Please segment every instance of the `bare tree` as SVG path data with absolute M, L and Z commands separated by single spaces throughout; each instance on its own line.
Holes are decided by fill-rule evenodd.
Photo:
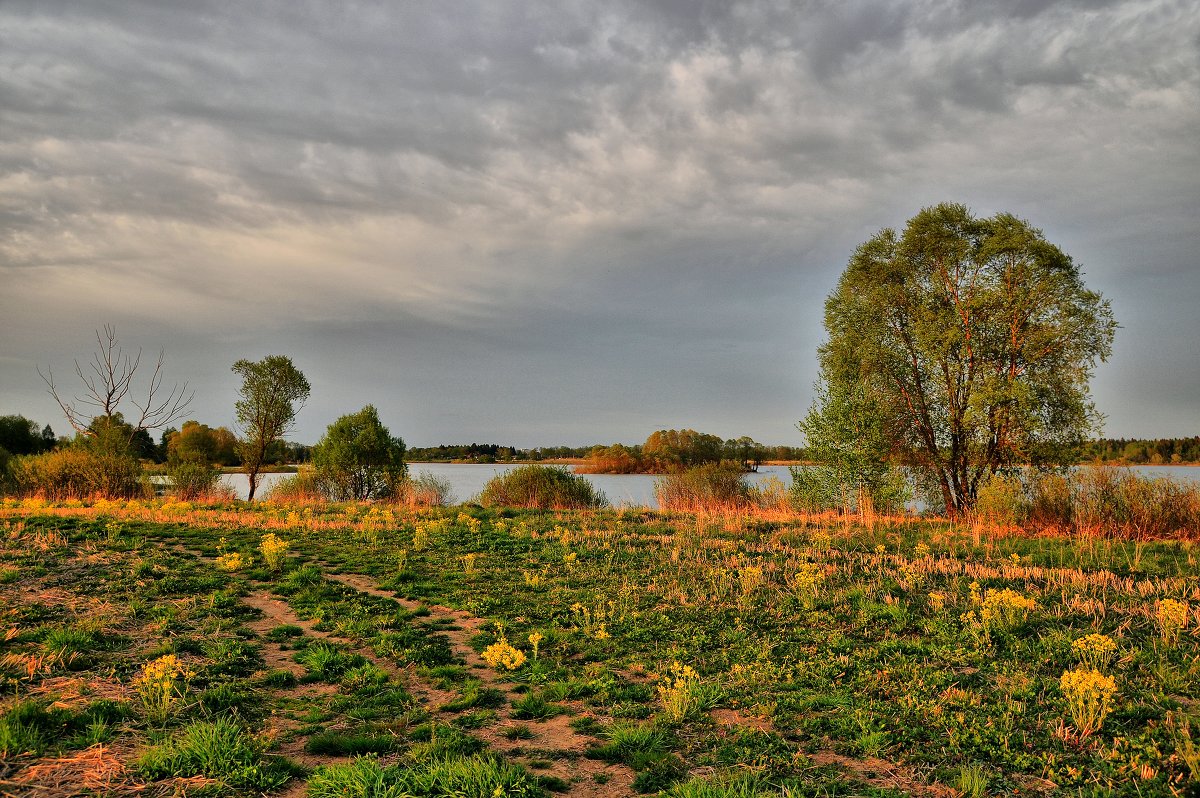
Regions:
M 64 413 L 71 426 L 81 435 L 95 439 L 100 429 L 111 431 L 118 422 L 128 426 L 127 445 L 140 432 L 163 428 L 183 417 L 194 397 L 194 391 L 189 393 L 187 383 L 173 385 L 164 395 L 163 376 L 164 351 L 160 351 L 149 379 L 140 387 L 134 382 L 141 364 L 142 349 L 131 355 L 119 344 L 114 325 L 105 325 L 102 331 L 96 330 L 97 349 L 85 367 L 76 359 L 75 371 L 83 386 L 81 394 L 65 399 L 56 384 L 52 370 L 38 371 L 49 391 Z M 137 411 L 127 416 L 123 409 L 130 406 Z

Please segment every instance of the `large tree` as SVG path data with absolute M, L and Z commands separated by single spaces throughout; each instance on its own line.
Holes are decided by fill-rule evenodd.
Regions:
M 1023 220 L 1004 212 L 981 220 L 960 204 L 944 204 L 924 209 L 909 221 L 901 236 L 887 228 L 858 248 L 825 307 L 826 342 L 819 350 L 821 378 L 830 395 L 860 394 L 879 414 L 879 431 L 891 461 L 912 467 L 926 493 L 953 514 L 972 507 L 980 483 L 989 475 L 1025 464 L 1041 466 L 1070 463 L 1086 434 L 1100 422 L 1087 388 L 1096 363 L 1109 357 L 1116 325 L 1108 301 L 1085 287 L 1074 261 Z M 828 430 L 846 429 L 844 425 L 829 424 Z
M 406 474 L 404 461 L 405 447 L 403 440 L 393 436 L 381 422 L 375 407 L 368 405 L 358 412 L 340 418 L 329 426 L 324 436 L 313 449 L 313 461 L 322 490 L 335 500 L 364 500 L 393 497 Z
M 253 501 L 270 447 L 285 435 L 310 393 L 310 384 L 287 356 L 270 355 L 257 362 L 241 359 L 231 369 L 244 379 L 235 408 L 236 417 L 241 435 L 238 450 L 249 484 L 248 500 Z

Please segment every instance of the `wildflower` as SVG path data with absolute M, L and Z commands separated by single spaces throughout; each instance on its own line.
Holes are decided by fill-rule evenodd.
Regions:
M 920 559 L 923 559 L 930 556 L 931 550 L 929 546 L 923 542 L 916 545 L 914 551 L 915 556 Z
M 605 623 L 598 624 L 593 632 L 593 637 L 598 640 L 603 640 L 608 639 L 612 636 L 607 632 Z
M 533 657 L 535 661 L 538 659 L 540 643 L 544 640 L 544 636 L 540 632 L 534 631 L 527 638 L 532 647 Z
M 1001 590 L 988 590 L 982 599 L 980 613 L 981 623 L 989 630 L 1012 629 L 1024 621 L 1030 612 L 1037 608 L 1037 601 L 1025 597 L 1013 590 L 1006 588 Z
M 215 561 L 216 566 L 221 570 L 229 572 L 237 571 L 244 567 L 248 564 L 248 559 L 239 552 L 228 552 L 218 556 Z
M 577 560 L 578 556 L 576 552 L 570 552 L 564 555 L 563 560 L 564 564 L 570 568 L 573 568 L 577 564 Z
M 272 533 L 268 533 L 262 537 L 259 547 L 265 562 L 270 570 L 277 571 L 281 569 L 284 556 L 287 551 L 289 543 Z
M 672 663 L 668 675 L 662 677 L 662 682 L 658 687 L 659 700 L 667 719 L 672 722 L 681 722 L 698 709 L 700 704 L 699 686 L 699 676 L 695 669 L 688 665 L 683 665 L 677 661 Z
M 1171 599 L 1163 599 L 1157 605 L 1155 618 L 1163 640 L 1168 645 L 1174 645 L 1182 629 L 1186 627 L 1190 610 L 1186 603 Z
M 1086 737 L 1099 729 L 1112 708 L 1112 700 L 1116 690 L 1115 680 L 1094 669 L 1080 669 L 1064 672 L 1060 680 L 1060 688 L 1067 702 L 1067 709 L 1073 724 L 1081 737 Z
M 1102 634 L 1093 633 L 1073 641 L 1072 650 L 1084 668 L 1100 671 L 1104 670 L 1117 650 L 1117 644 L 1109 637 Z
M 928 594 L 930 607 L 936 612 L 941 612 L 945 606 L 945 594 L 935 591 Z
M 186 683 L 194 674 L 180 662 L 174 654 L 169 654 L 152 661 L 143 666 L 142 672 L 132 682 L 148 719 L 157 722 L 164 722 L 171 713 L 174 706 L 186 690 Z M 183 686 L 179 685 L 179 680 L 183 680 Z
M 501 666 L 510 671 L 516 670 L 526 663 L 526 655 L 511 645 L 502 633 L 498 640 L 483 651 L 481 656 L 490 667 L 499 670 Z

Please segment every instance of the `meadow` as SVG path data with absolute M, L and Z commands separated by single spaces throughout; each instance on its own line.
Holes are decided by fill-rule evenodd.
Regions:
M 562 511 L 317 503 L 58 502 L 8 499 L 0 503 L 0 795 L 610 796 L 659 793 L 682 798 L 778 796 L 1183 796 L 1200 794 L 1200 584 L 1196 542 L 1030 534 L 986 525 L 906 518 L 860 518 L 763 510 L 709 513 L 594 510 Z

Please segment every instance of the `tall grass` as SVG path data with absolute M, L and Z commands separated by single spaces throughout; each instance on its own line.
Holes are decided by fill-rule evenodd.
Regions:
M 597 509 L 608 505 L 607 498 L 585 478 L 571 473 L 563 468 L 537 465 L 525 465 L 496 476 L 485 485 L 479 496 L 480 503 L 487 506 L 517 507 L 564 510 L 569 509 Z
M 1200 485 L 1186 484 L 1169 479 L 1140 476 L 1127 468 L 1091 465 L 1068 473 L 1029 474 L 1023 479 L 998 476 L 981 488 L 975 512 L 977 520 L 1008 526 L 1021 526 L 1100 537 L 1124 537 L 1138 540 L 1200 537 Z

